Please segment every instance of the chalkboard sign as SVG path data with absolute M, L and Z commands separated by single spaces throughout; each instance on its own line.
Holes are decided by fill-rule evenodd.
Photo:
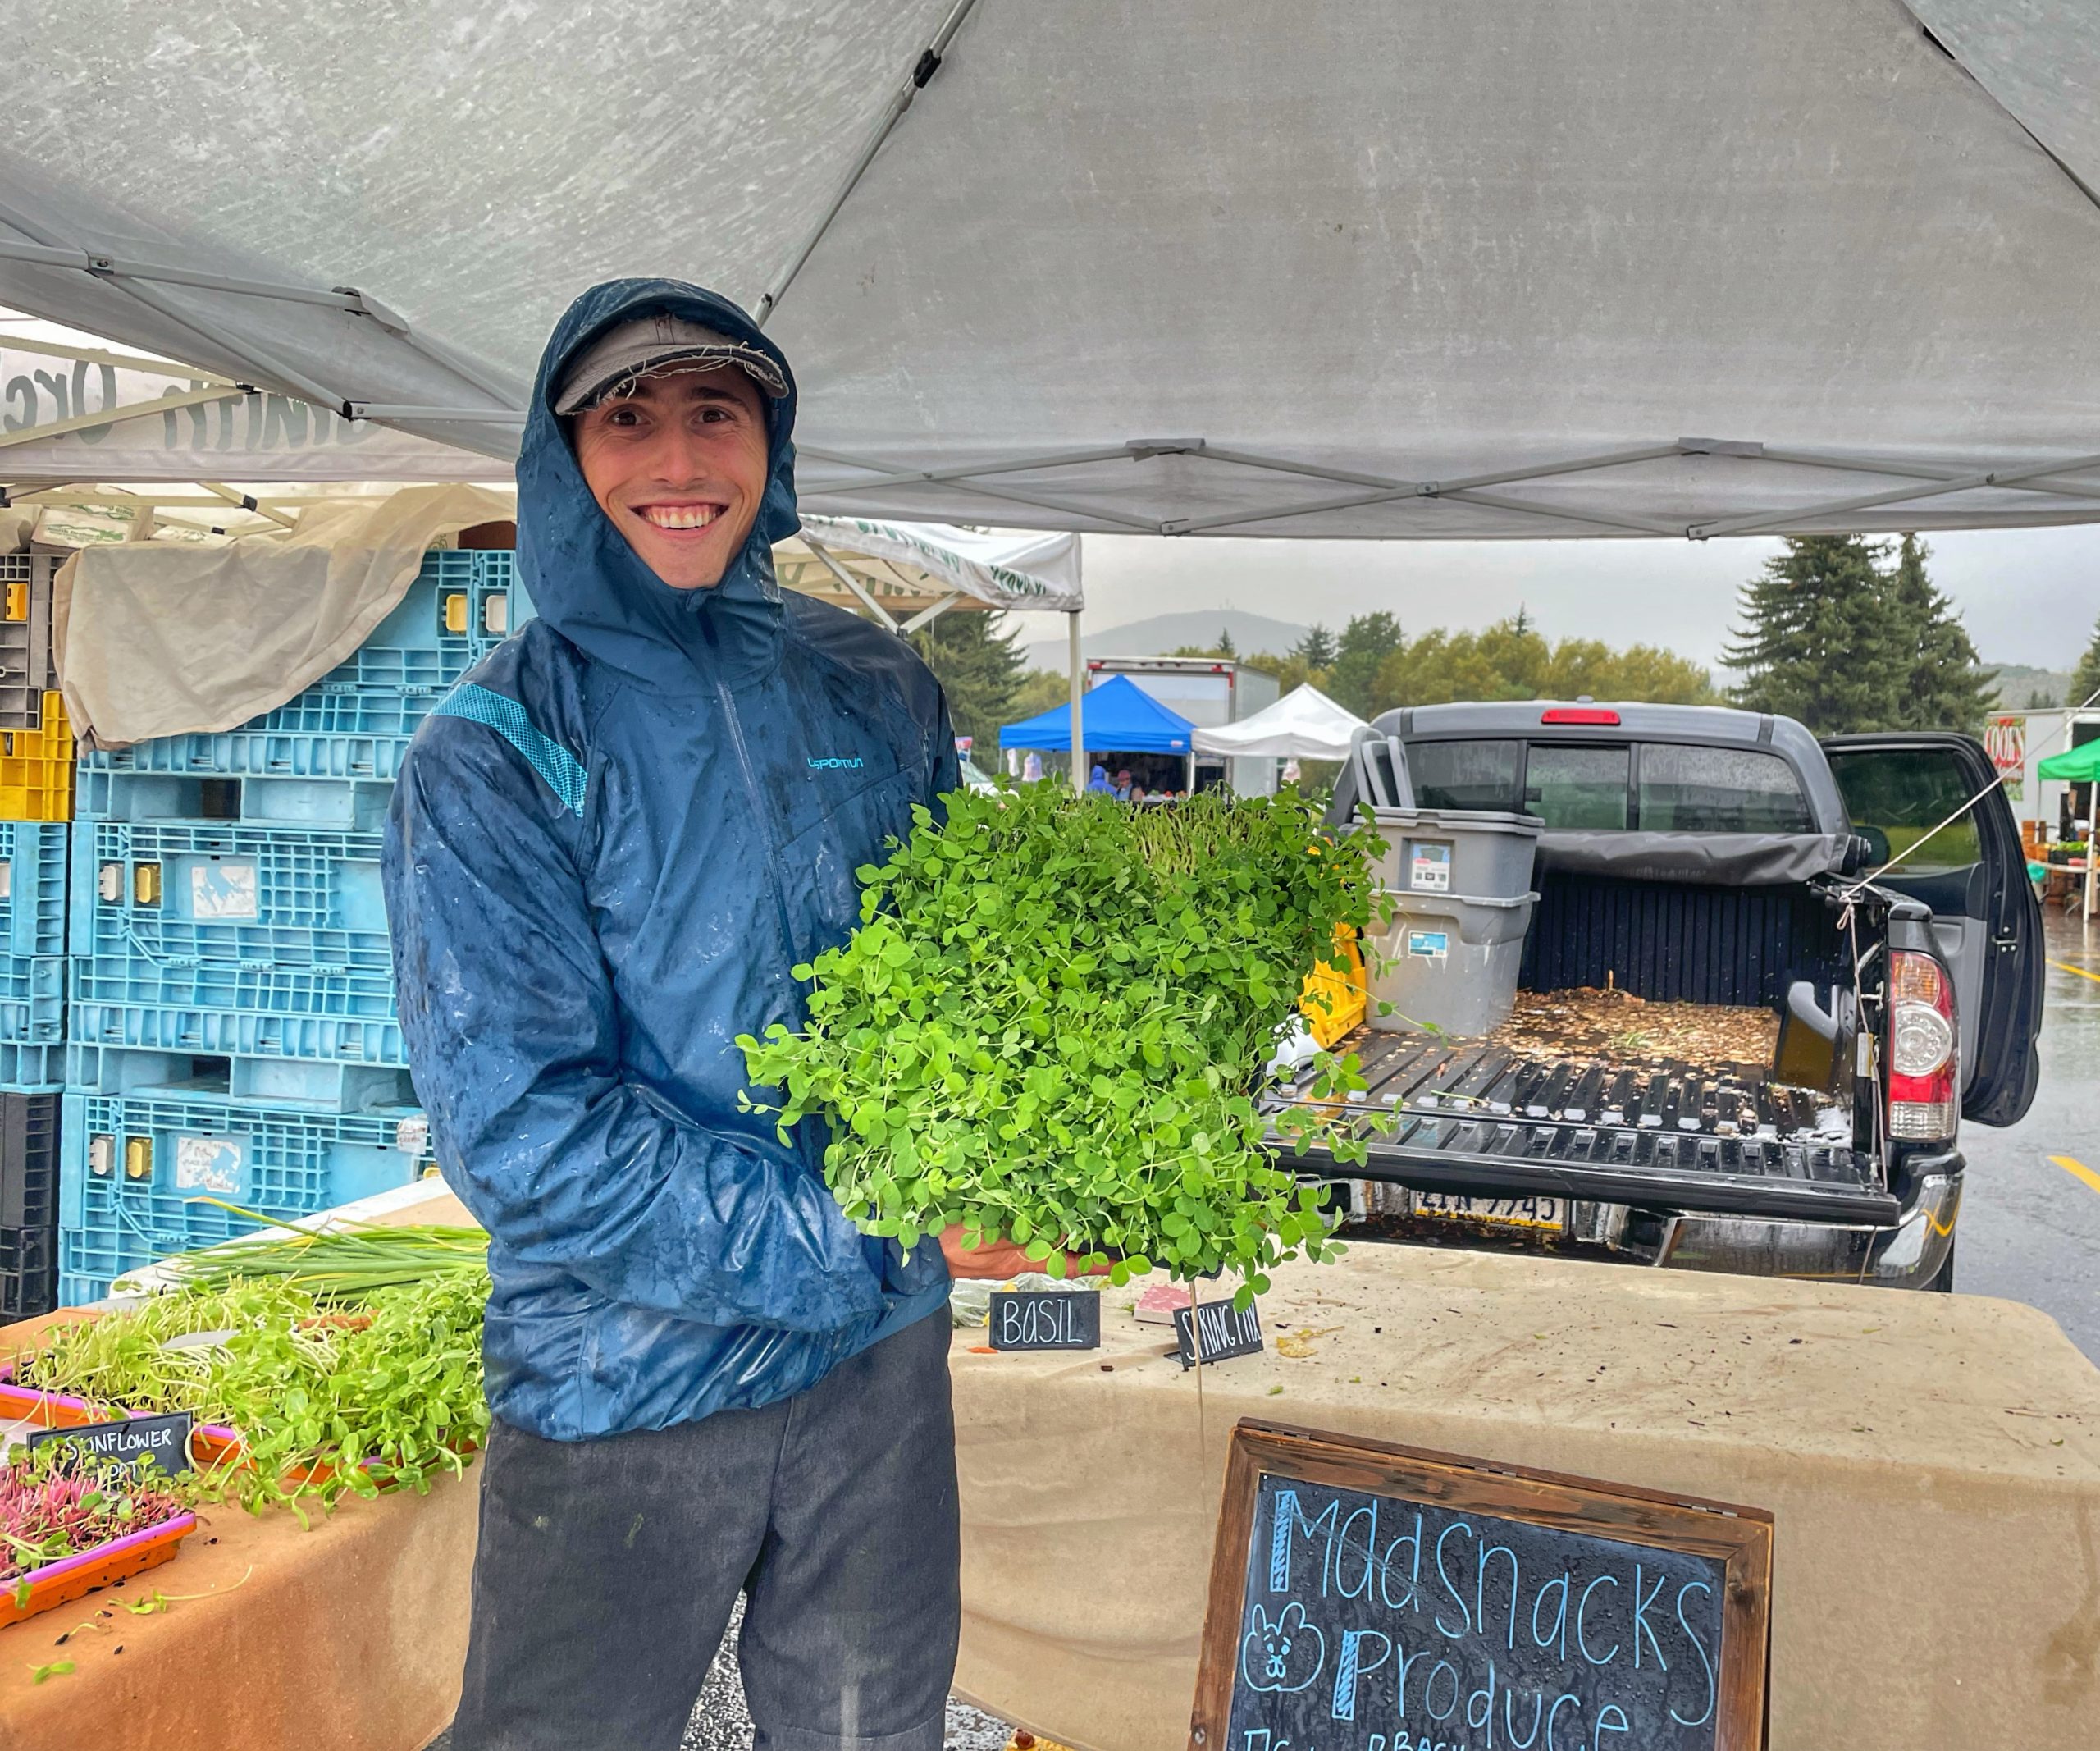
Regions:
M 133 1463 L 144 1459 L 165 1474 L 177 1475 L 190 1470 L 189 1444 L 194 1421 L 191 1413 L 181 1412 L 134 1417 L 102 1423 L 35 1431 L 25 1438 L 30 1452 L 52 1442 L 65 1441 L 98 1459 Z
M 993 1291 L 989 1297 L 989 1346 L 997 1351 L 1052 1351 L 1096 1349 L 1100 1346 L 1100 1292 L 1099 1291 Z
M 1190 1741 L 1193 1751 L 1480 1751 L 1493 1745 L 1601 1751 L 1755 1751 L 1761 1744 L 1773 1525 L 1760 1511 L 1247 1420 L 1232 1437 Z
M 1198 1303 L 1195 1308 L 1176 1310 L 1173 1315 L 1181 1363 L 1185 1371 L 1197 1365 L 1199 1339 L 1201 1362 L 1205 1365 L 1260 1352 L 1263 1344 L 1256 1305 L 1251 1303 L 1244 1310 L 1236 1309 L 1230 1300 Z

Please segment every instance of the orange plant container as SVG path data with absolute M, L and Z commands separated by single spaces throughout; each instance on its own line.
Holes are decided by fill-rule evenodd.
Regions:
M 46 1429 L 70 1428 L 113 1420 L 130 1413 L 98 1407 L 76 1398 L 23 1386 L 11 1380 L 0 1379 L 0 1422 L 27 1421 Z M 199 1471 L 216 1473 L 229 1468 L 247 1466 L 243 1442 L 237 1431 L 214 1425 L 198 1424 L 193 1430 L 190 1444 L 190 1462 Z M 290 1469 L 282 1476 L 286 1484 L 326 1484 L 336 1477 L 336 1468 L 325 1461 Z M 468 1441 L 454 1450 L 463 1461 L 474 1456 L 479 1444 Z M 395 1480 L 382 1480 L 381 1489 L 397 1488 Z
M 73 820 L 76 747 L 61 693 L 48 690 L 43 695 L 42 725 L 39 729 L 0 729 L 0 820 L 57 822 Z
M 0 1628 L 77 1599 L 92 1591 L 167 1562 L 177 1555 L 180 1541 L 197 1528 L 196 1515 L 186 1511 L 157 1525 L 29 1572 L 22 1580 L 27 1581 L 27 1596 L 18 1604 L 16 1584 L 0 1589 Z

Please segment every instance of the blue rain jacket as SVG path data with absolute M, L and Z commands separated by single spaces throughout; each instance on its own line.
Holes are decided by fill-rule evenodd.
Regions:
M 565 361 L 613 322 L 664 309 L 778 353 L 733 304 L 672 281 L 622 281 L 593 288 L 564 315 L 543 355 L 518 463 L 518 567 L 538 614 L 469 674 L 423 725 L 406 757 L 389 821 L 383 865 L 404 1030 L 444 1177 L 492 1237 L 485 1355 L 489 1405 L 505 1423 L 565 1441 L 671 1425 L 803 1392 L 840 1360 L 945 1304 L 947 1273 L 931 1240 L 911 1254 L 856 1232 L 822 1182 L 823 1127 L 806 1122 L 784 1145 L 765 1114 L 739 1110 L 747 1078 L 736 1036 L 805 1020 L 804 993 L 790 970 L 846 939 L 860 919 L 856 873 L 959 778 L 950 720 L 937 682 L 901 637 L 778 587 L 769 547 L 798 528 L 792 476 L 793 391 L 770 406 L 770 480 L 755 531 L 718 587 L 680 592 L 659 581 L 596 505 L 550 402 Z

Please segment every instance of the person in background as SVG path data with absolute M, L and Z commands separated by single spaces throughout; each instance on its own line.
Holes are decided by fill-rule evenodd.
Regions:
M 1027 754 L 1022 766 L 1021 783 L 1032 784 L 1040 781 L 1044 773 L 1040 753 L 1031 750 Z
M 1086 787 L 1087 792 L 1105 794 L 1113 794 L 1104 767 L 1098 764 L 1092 766 L 1090 778 Z
M 1118 800 L 1130 800 L 1132 791 L 1132 775 L 1129 769 L 1119 769 L 1116 779 L 1113 793 Z

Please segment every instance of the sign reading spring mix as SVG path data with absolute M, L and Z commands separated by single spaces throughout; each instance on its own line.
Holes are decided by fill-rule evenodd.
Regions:
M 1986 726 L 1984 740 L 1986 748 L 1998 774 L 2004 779 L 2004 792 L 2010 801 L 2018 802 L 2023 799 L 2025 769 L 2026 761 L 2026 721 L 2023 716 L 2008 715 L 1994 717 Z
M 1761 1743 L 1773 1522 L 1762 1511 L 1248 1420 L 1235 1429 L 1213 1567 L 1191 1744 L 1194 1751 L 1477 1751 L 1498 1746 L 1579 1751 L 1753 1751 Z

